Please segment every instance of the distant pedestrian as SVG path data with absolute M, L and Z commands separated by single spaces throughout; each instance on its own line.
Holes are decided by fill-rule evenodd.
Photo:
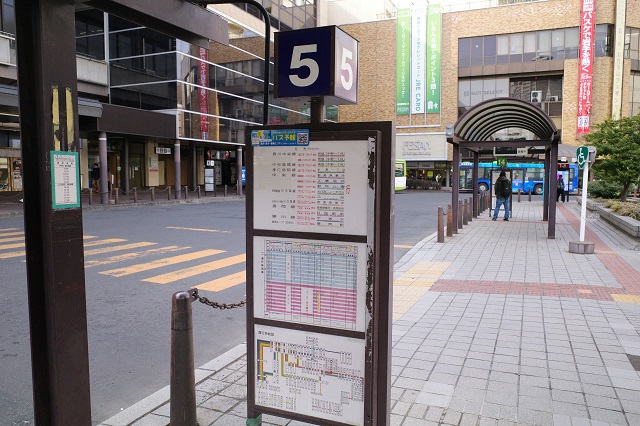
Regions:
M 91 171 L 90 175 L 92 182 L 92 187 L 94 192 L 99 192 L 100 190 L 100 168 L 98 164 L 99 163 L 94 163 L 93 167 Z
M 556 202 L 560 202 L 559 201 L 561 197 L 563 204 L 565 201 L 565 185 L 562 174 L 558 176 L 557 185 L 557 198 Z
M 504 205 L 505 212 L 504 221 L 509 221 L 510 214 L 509 203 L 509 198 L 511 195 L 512 189 L 512 185 L 510 180 L 506 176 L 505 171 L 501 171 L 499 176 L 494 185 L 494 192 L 496 196 L 496 204 L 492 220 L 495 221 L 497 220 L 499 212 L 501 206 Z

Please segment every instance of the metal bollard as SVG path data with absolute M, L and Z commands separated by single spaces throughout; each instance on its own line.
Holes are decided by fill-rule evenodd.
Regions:
M 119 189 L 117 188 L 115 188 L 115 193 L 114 191 L 115 197 L 115 204 L 119 204 Z
M 444 214 L 443 209 L 440 205 L 438 208 L 437 227 L 437 242 L 440 243 L 444 243 L 445 239 L 444 234 Z
M 532 191 L 530 188 L 528 195 L 528 201 L 531 202 L 532 200 Z
M 457 221 L 458 230 L 463 228 L 463 203 L 460 199 L 458 202 Z
M 468 200 L 466 199 L 464 199 L 463 206 L 463 218 L 462 216 L 463 221 L 463 225 L 468 225 Z
M 92 205 L 93 203 L 93 189 L 91 188 L 89 188 L 89 205 Z
M 568 204 L 569 200 L 570 193 L 571 192 L 567 191 L 565 193 L 565 199 Z
M 200 188 L 198 185 L 196 188 L 197 193 L 197 197 L 199 200 L 201 196 L 200 192 Z
M 168 200 L 171 200 L 171 186 L 169 186 L 167 187 L 168 193 Z
M 228 185 L 225 184 L 224 187 L 224 195 L 226 198 L 228 190 Z
M 155 201 L 155 187 L 152 187 L 150 188 L 151 192 L 151 201 Z
M 473 199 L 471 196 L 469 199 L 469 206 L 468 217 L 468 221 L 471 222 L 473 221 Z
M 193 334 L 192 307 L 192 297 L 190 292 L 182 291 L 174 293 L 172 297 L 171 340 L 170 398 L 170 425 L 175 426 L 196 426 L 197 422 L 196 415 L 195 380 L 194 363 Z
M 187 200 L 188 198 L 188 186 L 185 186 L 184 188 L 185 194 L 184 199 Z
M 454 232 L 453 225 L 453 217 L 452 204 L 448 204 L 447 217 L 447 223 L 446 236 L 448 237 L 452 237 Z M 455 233 L 457 233 L 457 230 L 455 230 Z
M 483 213 L 485 210 L 485 205 L 486 191 L 482 191 L 480 195 L 479 206 L 479 213 Z
M 521 190 L 522 189 L 518 188 L 517 197 L 517 203 L 520 203 L 521 201 Z
M 134 203 L 137 203 L 138 199 L 137 192 L 137 187 L 134 187 L 133 190 L 134 199 Z

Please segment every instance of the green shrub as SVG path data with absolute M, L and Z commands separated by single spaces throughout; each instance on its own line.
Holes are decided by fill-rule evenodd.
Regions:
M 615 182 L 601 181 L 593 181 L 588 183 L 588 188 L 589 196 L 597 198 L 604 198 L 608 199 L 615 198 L 619 198 L 623 188 L 621 184 Z
M 624 202 L 612 200 L 608 200 L 603 204 L 608 208 L 612 210 L 612 211 L 621 216 L 627 216 L 640 221 L 640 203 L 634 202 Z

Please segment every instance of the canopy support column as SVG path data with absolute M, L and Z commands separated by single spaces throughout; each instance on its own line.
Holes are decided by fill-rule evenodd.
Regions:
M 458 205 L 459 193 L 460 171 L 459 173 L 460 165 L 460 145 L 457 143 L 453 143 L 453 159 L 452 163 L 453 169 L 451 186 L 452 184 L 452 213 L 455 222 L 458 215 Z

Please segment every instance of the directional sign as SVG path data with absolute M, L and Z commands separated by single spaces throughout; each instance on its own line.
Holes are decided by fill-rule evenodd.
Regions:
M 358 81 L 358 41 L 334 25 L 300 30 L 279 32 L 275 34 L 275 97 L 280 98 L 308 96 L 320 96 L 331 97 L 326 103 L 339 104 L 346 104 L 357 103 Z
M 497 165 L 497 166 L 502 167 L 506 167 L 507 163 L 507 158 L 505 157 L 498 157 L 496 161 Z
M 576 155 L 578 163 L 579 168 L 583 168 L 586 163 L 587 163 L 589 156 L 589 150 L 587 146 L 579 146 L 576 151 Z

